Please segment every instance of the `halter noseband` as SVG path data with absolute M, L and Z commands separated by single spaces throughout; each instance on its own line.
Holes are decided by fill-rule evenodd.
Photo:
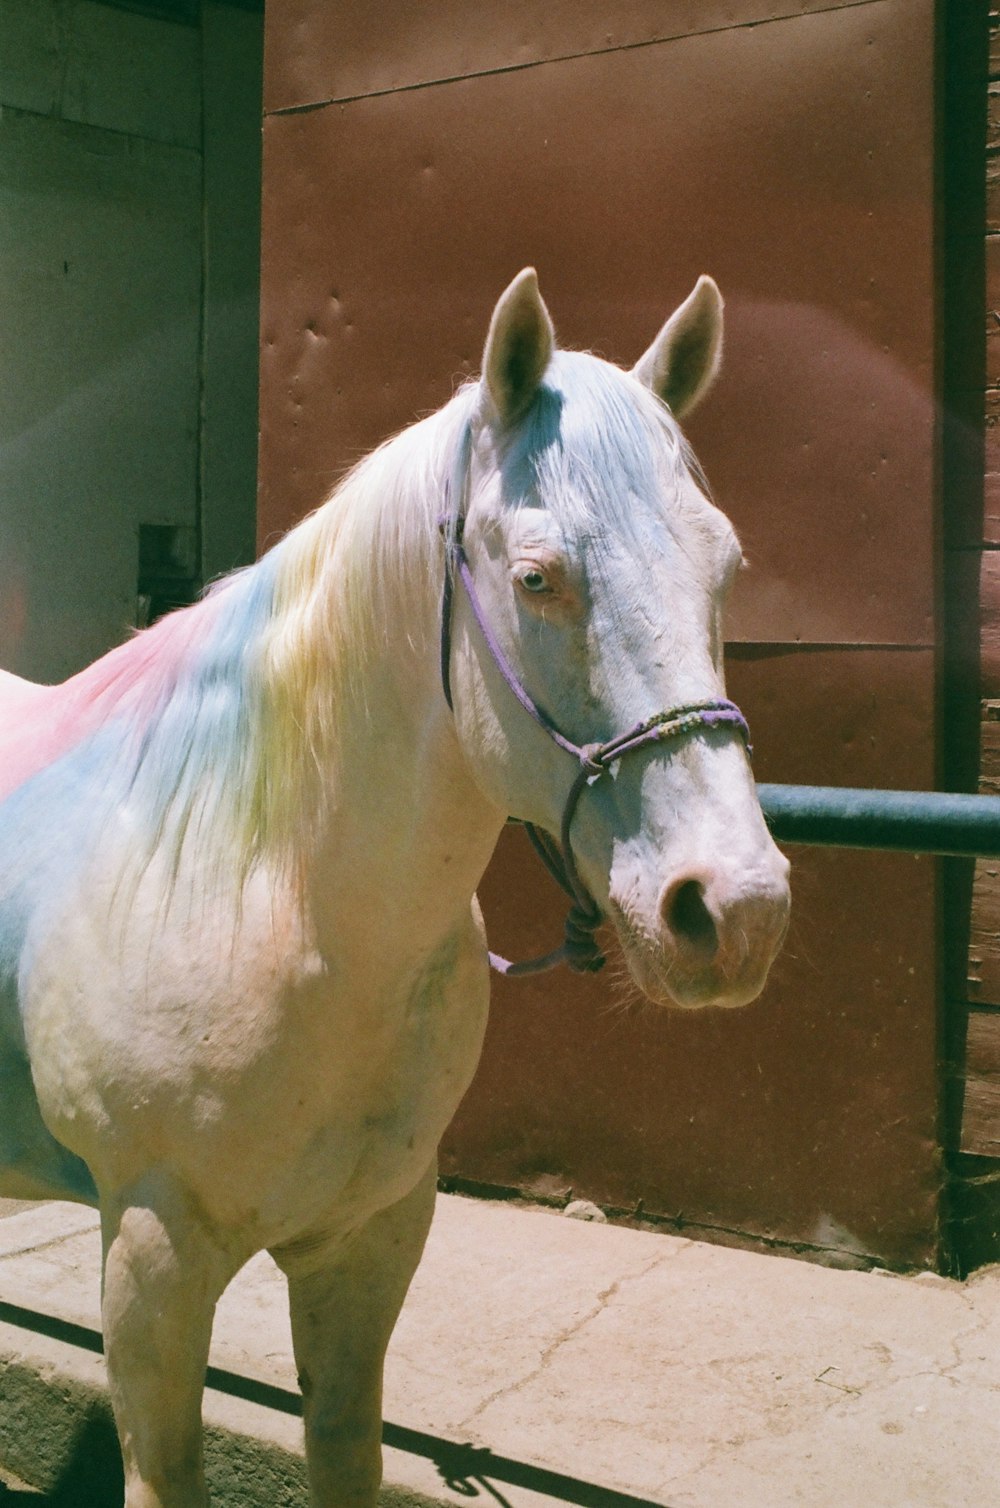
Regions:
M 736 728 L 750 752 L 749 727 L 737 704 L 724 698 L 683 705 L 658 714 L 607 741 L 579 746 L 565 736 L 532 698 L 512 668 L 483 611 L 463 544 L 465 484 L 472 432 L 467 428 L 460 448 L 455 503 L 451 502 L 452 485 L 446 484 L 447 511 L 439 523 L 445 542 L 445 565 L 441 615 L 440 659 L 442 687 L 449 709 L 453 710 L 450 670 L 452 621 L 456 585 L 461 584 L 491 659 L 516 700 L 557 746 L 577 759 L 579 766 L 563 808 L 559 842 L 530 822 L 509 818 L 522 826 L 547 870 L 571 900 L 563 945 L 546 956 L 521 962 L 511 962 L 491 952 L 490 965 L 499 973 L 516 976 L 538 973 L 564 963 L 579 972 L 598 972 L 606 961 L 594 935 L 603 918 L 600 909 L 579 876 L 569 832 L 582 791 L 602 777 L 617 760 L 632 752 L 662 742 L 672 741 L 699 729 Z

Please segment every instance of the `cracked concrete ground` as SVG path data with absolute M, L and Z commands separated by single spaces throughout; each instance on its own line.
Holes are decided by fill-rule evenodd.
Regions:
M 390 1349 L 385 1400 L 388 1433 L 386 1502 L 460 1502 L 474 1495 L 526 1508 L 545 1499 L 595 1508 L 636 1508 L 636 1499 L 677 1508 L 861 1508 L 989 1508 L 1000 1499 L 1000 1269 L 988 1269 L 962 1284 L 935 1277 L 837 1271 L 657 1234 L 569 1220 L 555 1213 L 441 1196 L 430 1242 Z M 98 1323 L 99 1238 L 94 1214 L 73 1206 L 45 1205 L 17 1211 L 0 1222 L 0 1395 L 19 1423 L 0 1428 L 0 1465 L 44 1487 L 60 1479 L 102 1397 L 103 1376 L 92 1338 Z M 282 1278 L 265 1255 L 246 1267 L 220 1303 L 206 1403 L 214 1502 L 253 1507 L 305 1504 L 297 1419 L 291 1416 L 295 1379 Z M 41 1329 L 22 1310 L 49 1317 Z M 256 1393 L 232 1378 L 257 1379 Z

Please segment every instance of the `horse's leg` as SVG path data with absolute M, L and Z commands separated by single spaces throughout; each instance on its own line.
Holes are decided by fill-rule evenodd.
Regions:
M 202 1454 L 201 1402 L 215 1303 L 238 1265 L 210 1235 L 182 1191 L 164 1178 L 150 1179 L 114 1198 L 102 1198 L 102 1224 L 105 1248 L 102 1311 L 110 1394 L 123 1455 L 127 1508 L 203 1508 L 207 1501 Z
M 375 1216 L 345 1244 L 331 1239 L 323 1250 L 303 1241 L 271 1253 L 288 1276 L 294 1348 L 304 1403 L 307 1462 L 314 1508 L 374 1508 L 381 1479 L 381 1415 L 383 1362 L 389 1339 L 422 1251 L 433 1212 L 436 1177 L 436 1164 L 407 1197 Z

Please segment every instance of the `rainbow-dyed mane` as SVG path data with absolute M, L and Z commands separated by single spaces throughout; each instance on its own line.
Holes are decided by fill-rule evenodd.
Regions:
M 449 460 L 475 394 L 466 389 L 445 410 L 388 442 L 351 472 L 326 504 L 299 525 L 257 564 L 221 580 L 196 605 L 176 611 L 58 687 L 32 687 L 0 672 L 0 709 L 9 704 L 12 713 L 0 723 L 0 802 L 41 772 L 58 766 L 69 791 L 101 745 L 106 801 L 129 801 L 140 815 L 150 841 L 178 846 L 195 826 L 203 841 L 224 849 L 243 876 L 260 856 L 285 862 L 307 844 L 335 762 L 338 710 L 363 679 L 366 662 L 388 612 L 420 619 L 438 569 L 437 513 Z
M 432 1216 L 436 1146 L 475 1070 L 489 1000 L 485 940 L 474 893 L 508 812 L 552 834 L 574 786 L 573 865 L 596 911 L 614 924 L 637 984 L 661 1003 L 743 1005 L 759 991 L 785 922 L 787 869 L 764 828 L 741 739 L 706 717 L 677 725 L 668 754 L 646 745 L 593 791 L 576 775 L 589 747 L 689 702 L 722 706 L 720 606 L 740 554 L 731 528 L 707 497 L 676 421 L 708 388 L 719 360 L 722 300 L 703 278 L 630 374 L 586 354 L 560 353 L 531 271 L 512 282 L 493 312 L 481 380 L 360 463 L 325 504 L 264 557 L 60 686 L 39 687 L 0 673 L 0 1193 L 97 1203 L 104 1233 L 104 1324 L 110 1388 L 125 1460 L 127 1508 L 204 1508 L 199 1408 L 215 1301 L 252 1254 L 267 1248 L 287 1274 L 316 1508 L 374 1508 L 378 1492 L 381 1359 Z M 449 492 L 463 502 L 465 595 L 448 609 L 446 698 L 438 655 L 445 553 L 439 527 Z M 479 603 L 509 668 L 568 735 L 558 747 L 513 694 L 469 609 Z

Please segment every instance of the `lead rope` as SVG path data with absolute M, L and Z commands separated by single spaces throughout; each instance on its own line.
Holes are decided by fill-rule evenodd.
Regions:
M 570 837 L 571 823 L 583 790 L 606 774 L 611 765 L 626 754 L 658 742 L 673 740 L 693 731 L 728 726 L 737 729 L 750 753 L 749 727 L 737 704 L 725 699 L 696 702 L 658 714 L 602 744 L 578 745 L 567 739 L 531 697 L 515 673 L 491 629 L 480 603 L 463 543 L 464 519 L 462 488 L 456 488 L 459 504 L 451 507 L 451 483 L 446 483 L 446 511 L 439 524 L 445 541 L 445 566 L 442 596 L 440 655 L 442 687 L 449 710 L 454 711 L 450 675 L 452 619 L 456 584 L 461 584 L 491 659 L 520 705 L 559 747 L 576 758 L 580 766 L 568 794 L 561 821 L 559 842 L 530 822 L 509 818 L 523 827 L 542 863 L 571 900 L 562 946 L 538 958 L 513 963 L 490 951 L 489 961 L 495 972 L 514 977 L 542 972 L 564 963 L 579 973 L 598 972 L 607 962 L 594 934 L 604 918 L 578 873 Z M 460 474 L 464 483 L 471 440 L 468 428 L 458 454 Z

